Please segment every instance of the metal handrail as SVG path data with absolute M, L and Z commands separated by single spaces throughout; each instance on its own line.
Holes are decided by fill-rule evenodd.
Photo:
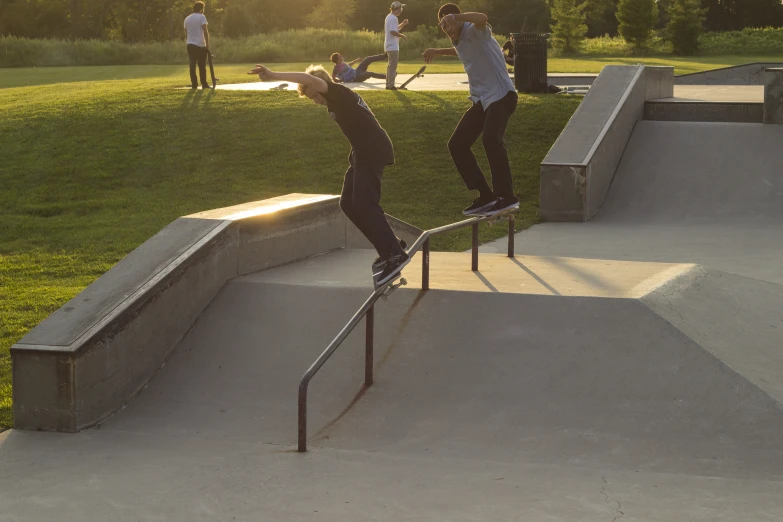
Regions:
M 365 386 L 373 385 L 374 304 L 379 298 L 388 296 L 393 290 L 407 282 L 401 278 L 401 282 L 393 286 L 385 285 L 375 290 L 305 373 L 300 381 L 298 403 L 298 452 L 306 452 L 307 426 L 307 395 L 309 382 L 364 317 L 366 317 Z M 408 254 L 412 259 L 418 251 L 422 249 L 422 290 L 427 291 L 429 286 L 430 237 L 470 226 L 472 226 L 472 271 L 478 271 L 478 225 L 484 221 L 494 221 L 504 218 L 508 218 L 508 257 L 514 257 L 514 212 L 500 216 L 487 216 L 475 217 L 440 227 L 424 231 L 408 250 Z

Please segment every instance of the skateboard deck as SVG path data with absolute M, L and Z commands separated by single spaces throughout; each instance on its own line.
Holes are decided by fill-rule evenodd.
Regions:
M 401 276 L 401 271 L 393 278 L 382 285 L 378 285 L 374 276 L 373 279 L 375 292 L 381 291 L 381 297 L 385 300 L 398 288 L 402 286 L 407 285 L 407 280 Z
M 417 73 L 416 73 L 412 76 L 399 87 L 398 90 L 403 90 L 415 79 L 422 76 L 426 68 L 426 66 L 422 66 Z
M 212 54 L 210 50 L 207 50 L 208 62 L 211 76 L 212 84 L 212 89 L 215 89 L 216 85 L 216 84 L 219 80 L 219 79 L 215 77 L 214 69 L 213 64 L 213 59 L 214 55 Z
M 377 284 L 378 276 L 374 275 L 372 276 L 374 289 L 377 292 L 383 288 L 383 292 L 381 296 L 385 301 L 391 293 L 399 287 L 407 284 L 407 280 L 402 277 L 402 271 L 400 271 L 390 280 L 385 283 L 381 285 Z
M 490 225 L 494 224 L 500 220 L 505 218 L 509 218 L 513 219 L 513 214 L 519 212 L 519 207 L 517 207 L 503 211 L 490 217 L 487 217 L 486 222 Z

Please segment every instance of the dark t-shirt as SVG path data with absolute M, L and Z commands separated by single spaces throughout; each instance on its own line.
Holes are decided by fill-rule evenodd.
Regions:
M 380 125 L 372 112 L 361 97 L 350 89 L 344 86 L 328 82 L 328 91 L 323 95 L 327 102 L 328 111 L 350 143 L 358 161 L 380 162 L 384 165 L 394 164 L 393 146 L 386 132 Z

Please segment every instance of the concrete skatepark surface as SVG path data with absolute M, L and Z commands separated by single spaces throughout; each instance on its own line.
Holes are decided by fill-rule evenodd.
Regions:
M 10 431 L 0 434 L 0 521 L 298 520 L 361 521 L 371 520 L 780 521 L 783 514 L 783 266 L 778 261 L 783 253 L 783 178 L 776 153 L 783 138 L 783 126 L 640 121 L 635 127 L 598 216 L 586 223 L 544 223 L 516 235 L 517 258 L 506 258 L 504 240 L 482 246 L 478 272 L 470 271 L 470 253 L 431 253 L 430 291 L 420 292 L 420 255 L 403 271 L 410 284 L 375 306 L 375 384 L 363 389 L 363 324 L 350 336 L 311 383 L 309 411 L 309 453 L 296 453 L 296 391 L 301 375 L 371 292 L 369 270 L 374 251 L 346 248 L 230 280 L 199 318 L 159 373 L 133 402 L 97 427 L 74 434 Z
M 362 394 L 362 334 L 352 336 L 314 381 L 311 391 L 311 452 L 294 453 L 296 387 L 302 372 L 370 291 L 364 271 L 374 253 L 344 250 L 240 278 L 229 283 L 205 312 L 169 362 L 136 401 L 97 428 L 71 435 L 12 431 L 1 435 L 0 508 L 14 520 L 259 520 L 433 520 L 613 520 L 777 520 L 783 505 L 783 447 L 780 442 L 783 412 L 776 401 L 637 299 L 693 270 L 692 266 L 610 263 L 606 266 L 562 260 L 571 269 L 545 272 L 555 259 L 489 257 L 479 275 L 469 271 L 469 254 L 432 254 L 432 291 L 400 290 L 376 312 L 376 384 Z M 524 282 L 546 277 L 540 294 L 492 291 L 510 271 L 532 273 Z M 486 292 L 443 290 L 458 279 L 482 281 Z M 581 297 L 565 296 L 568 286 L 581 285 Z
M 468 91 L 467 73 L 429 74 L 425 71 L 424 76 L 414 79 L 405 89 L 415 91 Z M 583 73 L 549 74 L 549 83 L 560 86 L 588 86 L 595 80 L 596 74 Z M 217 85 L 216 89 L 229 90 L 270 90 L 278 88 L 284 84 L 288 85 L 282 90 L 296 90 L 296 84 L 284 82 L 249 82 L 249 83 Z M 370 79 L 365 82 L 357 83 L 346 83 L 345 85 L 356 90 L 385 90 L 385 80 Z M 412 75 L 406 74 L 398 74 L 396 81 L 398 86 L 408 80 Z

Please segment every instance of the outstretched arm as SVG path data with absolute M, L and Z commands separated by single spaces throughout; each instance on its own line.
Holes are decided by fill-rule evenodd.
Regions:
M 348 63 L 349 66 L 354 65 L 354 64 L 359 62 L 363 59 L 360 57 Z
M 432 48 L 426 49 L 422 55 L 426 64 L 432 63 L 433 59 L 437 56 L 457 56 L 456 48 L 452 47 L 450 48 L 438 48 L 440 49 Z
M 323 80 L 317 77 L 307 73 L 297 72 L 274 72 L 262 65 L 257 64 L 255 68 L 248 72 L 248 74 L 257 74 L 262 81 L 281 81 L 295 83 L 307 86 L 312 88 L 317 92 L 323 94 L 327 93 L 328 89 L 327 83 Z
M 452 21 L 457 22 L 466 22 L 471 23 L 481 29 L 488 23 L 488 18 L 486 14 L 473 12 L 467 12 L 469 13 L 452 14 L 445 16 L 441 21 L 442 25 L 446 18 L 451 18 Z

